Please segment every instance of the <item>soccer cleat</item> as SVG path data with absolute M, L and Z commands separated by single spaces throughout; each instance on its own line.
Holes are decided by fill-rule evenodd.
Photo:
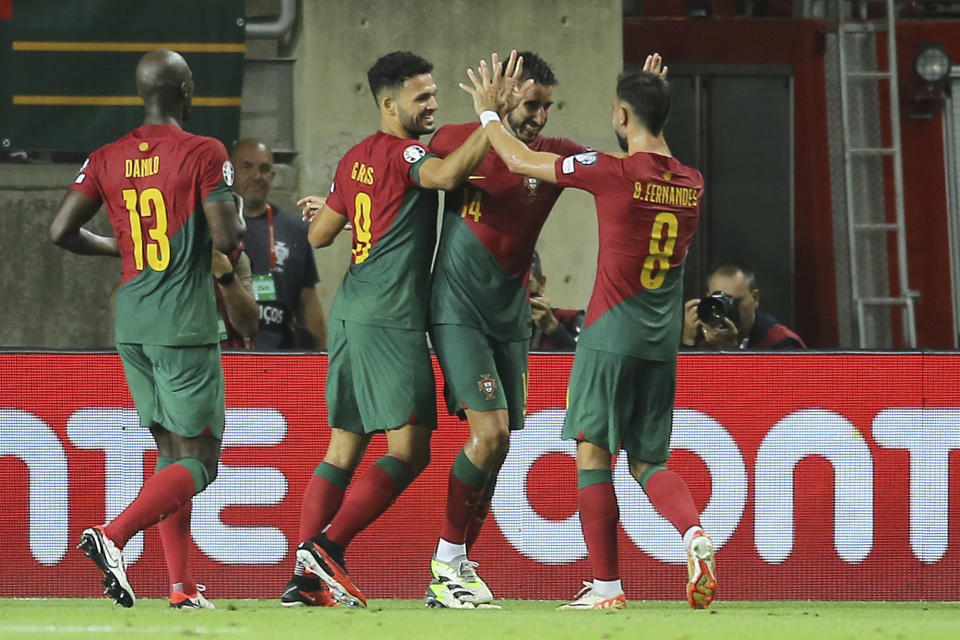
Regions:
M 461 585 L 450 581 L 442 582 L 435 578 L 427 588 L 425 598 L 425 605 L 429 608 L 472 609 L 478 608 L 470 599 L 474 595 Z
M 173 592 L 170 596 L 170 608 L 182 610 L 216 609 L 215 605 L 204 597 L 203 593 L 206 589 L 204 585 L 197 584 L 197 593 L 190 596 L 182 592 Z
M 339 606 L 330 590 L 324 582 L 312 574 L 294 575 L 286 586 L 280 598 L 281 604 L 286 607 L 301 606 L 314 606 L 335 607 Z
M 328 585 L 336 601 L 343 605 L 351 607 L 367 607 L 366 598 L 354 583 L 344 567 L 342 551 L 322 533 L 312 539 L 303 543 L 298 547 L 297 558 L 307 570 L 316 575 Z
M 602 596 L 596 593 L 592 582 L 584 581 L 583 587 L 578 593 L 574 600 L 566 604 L 557 607 L 558 610 L 591 610 L 622 609 L 626 607 L 626 601 L 625 594 L 621 593 L 615 596 Z
M 463 595 L 460 599 L 477 604 L 490 604 L 493 600 L 493 594 L 485 583 L 478 575 L 476 571 L 477 563 L 471 561 L 464 555 L 455 558 L 449 562 L 444 562 L 435 558 L 431 559 L 431 570 L 434 580 L 443 583 L 449 582 L 460 587 L 460 589 L 454 589 L 459 593 L 466 589 L 467 594 Z
M 705 609 L 710 605 L 714 597 L 717 586 L 714 551 L 712 540 L 701 530 L 693 538 L 687 551 L 688 557 L 688 581 L 686 587 L 687 601 L 693 609 Z
M 98 525 L 94 527 L 83 530 L 78 548 L 82 550 L 86 556 L 93 560 L 104 576 L 103 583 L 106 587 L 104 592 L 112 597 L 116 603 L 128 608 L 134 605 L 136 598 L 133 590 L 126 576 L 125 563 L 122 553 L 110 539 L 105 535 L 103 527 Z

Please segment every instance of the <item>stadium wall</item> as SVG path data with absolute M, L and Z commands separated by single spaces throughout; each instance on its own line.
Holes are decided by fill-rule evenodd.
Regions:
M 785 355 L 681 354 L 678 370 L 678 389 L 670 465 L 686 478 L 718 549 L 721 599 L 950 599 L 960 586 L 960 547 L 949 544 L 960 520 L 960 409 L 955 392 L 960 382 L 960 357 L 954 354 L 806 354 Z M 0 353 L 0 479 L 6 495 L 0 506 L 4 551 L 0 560 L 0 597 L 95 596 L 101 591 L 95 570 L 74 547 L 82 528 L 113 518 L 135 496 L 156 458 L 148 432 L 135 427 L 136 419 L 115 353 Z M 214 597 L 277 597 L 292 570 L 301 495 L 329 437 L 323 391 L 327 360 L 323 355 L 225 354 L 228 424 L 220 476 L 193 504 L 194 573 Z M 471 555 L 499 598 L 561 598 L 571 596 L 590 574 L 577 517 L 574 445 L 558 440 L 572 355 L 533 355 L 530 364 L 530 396 L 525 430 L 514 434 L 489 521 Z M 347 562 L 359 585 L 372 597 L 421 597 L 429 579 L 428 562 L 440 528 L 448 469 L 467 433 L 462 422 L 444 416 L 434 438 L 433 463 L 395 505 L 348 549 Z M 685 560 L 677 533 L 653 511 L 620 458 L 613 477 L 621 506 L 621 566 L 628 596 L 633 599 L 682 599 Z M 164 595 L 166 581 L 158 535 L 150 530 L 127 545 L 131 581 L 140 596 Z M 384 451 L 383 438 L 374 438 L 368 461 Z
M 808 344 L 823 348 L 838 346 L 836 275 L 834 271 L 833 222 L 825 86 L 827 73 L 837 73 L 826 67 L 824 38 L 830 23 L 821 20 L 751 19 L 680 20 L 672 19 L 624 19 L 624 61 L 639 64 L 650 50 L 660 51 L 671 64 L 698 65 L 789 65 L 794 73 L 794 254 L 796 329 Z M 942 43 L 953 61 L 960 59 L 960 20 L 897 20 L 898 69 L 900 85 L 905 204 L 910 284 L 919 294 L 916 319 L 919 346 L 950 349 L 955 347 L 951 289 L 942 118 L 939 106 L 935 102 L 927 118 L 910 117 L 916 110 L 912 102 L 917 86 L 911 64 L 920 43 Z M 891 191 L 886 200 L 892 203 Z

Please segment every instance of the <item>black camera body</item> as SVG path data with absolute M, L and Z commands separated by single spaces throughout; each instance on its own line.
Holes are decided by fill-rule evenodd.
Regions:
M 726 326 L 724 319 L 729 319 L 735 326 L 739 326 L 739 306 L 740 300 L 724 292 L 717 290 L 700 300 L 697 309 L 698 319 L 704 324 L 721 329 Z

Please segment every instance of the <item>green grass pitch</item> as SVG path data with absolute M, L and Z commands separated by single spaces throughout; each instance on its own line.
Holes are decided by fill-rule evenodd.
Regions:
M 421 601 L 399 600 L 373 600 L 367 610 L 304 608 L 282 608 L 276 600 L 215 600 L 217 611 L 172 611 L 165 600 L 139 600 L 133 609 L 119 608 L 106 599 L 1 599 L 0 604 L 0 638 L 118 638 L 129 639 L 216 638 L 296 640 L 302 638 L 356 640 L 486 638 L 528 640 L 537 638 L 578 640 L 628 638 L 652 640 L 736 640 L 919 639 L 960 638 L 960 602 L 718 602 L 706 611 L 692 611 L 683 602 L 629 602 L 627 610 L 606 612 L 573 612 L 553 611 L 558 602 L 534 601 L 503 601 L 503 610 L 454 611 L 425 609 Z

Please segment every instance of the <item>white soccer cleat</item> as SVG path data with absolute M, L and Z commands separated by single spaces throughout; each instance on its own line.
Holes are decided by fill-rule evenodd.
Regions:
M 714 549 L 711 539 L 702 530 L 694 535 L 687 550 L 688 560 L 688 581 L 686 587 L 687 600 L 690 606 L 695 609 L 706 609 L 711 603 L 715 595 L 717 586 Z
M 583 587 L 578 593 L 574 600 L 566 604 L 557 607 L 558 610 L 597 610 L 620 609 L 625 608 L 627 603 L 624 592 L 614 596 L 602 596 L 595 591 L 593 583 L 589 581 L 583 581 Z
M 124 558 L 122 553 L 106 535 L 102 526 L 100 525 L 83 530 L 78 548 L 82 550 L 86 556 L 93 560 L 104 576 L 103 583 L 105 587 L 105 593 L 111 596 L 116 603 L 128 608 L 133 606 L 136 600 L 135 595 L 126 575 Z
M 491 603 L 494 599 L 491 591 L 485 583 L 478 575 L 476 571 L 478 563 L 470 561 L 465 555 L 454 558 L 449 562 L 444 562 L 435 558 L 431 559 L 431 570 L 434 580 L 441 583 L 452 583 L 462 588 L 454 590 L 463 595 L 459 599 L 478 605 Z

